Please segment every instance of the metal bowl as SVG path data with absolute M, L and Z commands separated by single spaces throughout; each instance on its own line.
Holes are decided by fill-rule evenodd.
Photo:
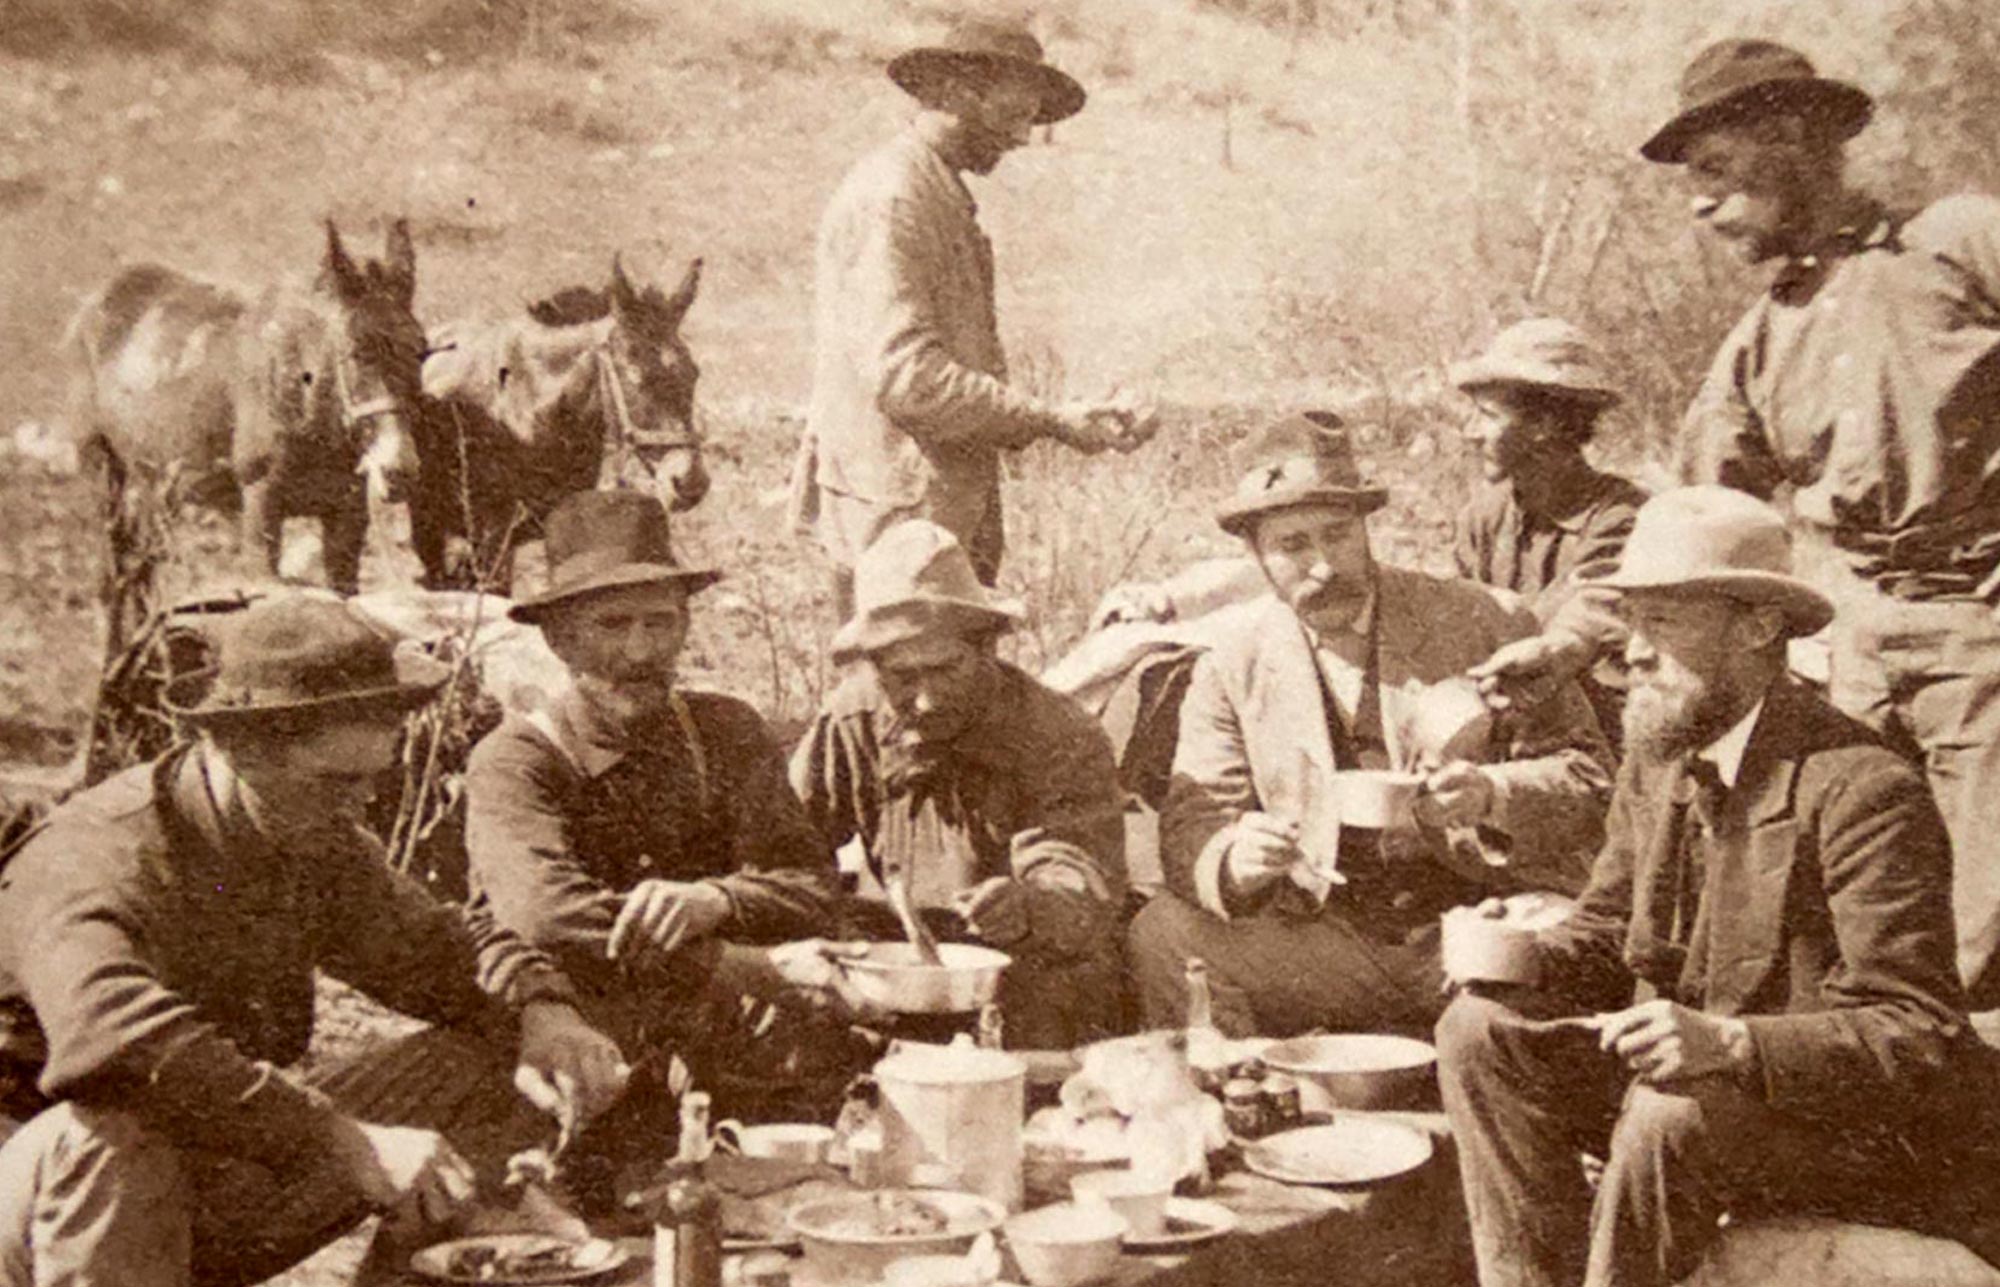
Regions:
M 1431 1092 L 1437 1051 L 1429 1043 L 1406 1037 L 1381 1034 L 1344 1033 L 1298 1037 L 1272 1044 L 1261 1056 L 1267 1067 L 1294 1076 L 1301 1085 L 1301 1107 L 1308 1111 L 1399 1109 L 1421 1107 Z
M 978 1235 L 996 1229 L 1006 1217 L 1005 1209 L 989 1199 L 956 1191 L 903 1189 L 855 1193 L 809 1201 L 793 1209 L 787 1221 L 800 1238 L 804 1256 L 815 1280 L 830 1287 L 878 1283 L 890 1263 L 916 1255 L 964 1254 Z M 904 1235 L 869 1233 L 860 1228 L 874 1212 L 879 1198 L 907 1197 L 941 1210 L 949 1221 L 942 1232 Z
M 836 960 L 853 988 L 868 1002 L 886 1011 L 902 1014 L 943 1014 L 976 1011 L 995 1000 L 1003 972 L 1012 959 L 1003 952 L 973 944 L 939 944 L 942 965 L 932 966 L 922 964 L 913 945 L 896 941 L 858 945 L 859 951 L 843 951 Z

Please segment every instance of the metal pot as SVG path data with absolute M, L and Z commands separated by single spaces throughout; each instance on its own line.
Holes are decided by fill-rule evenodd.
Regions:
M 888 1012 L 902 1014 L 937 1014 L 975 1012 L 996 999 L 1004 969 L 1012 962 L 1007 954 L 984 946 L 948 943 L 939 945 L 942 965 L 923 965 L 911 943 L 884 942 L 855 945 L 858 950 L 843 949 L 835 959 L 854 990 L 868 1002 Z
M 951 1188 L 980 1194 L 1013 1211 L 1020 1207 L 1023 1196 L 1023 1132 L 1026 1066 L 1017 1056 L 976 1047 L 963 1037 L 950 1046 L 900 1042 L 874 1069 L 882 1131 L 882 1174 L 888 1183 Z

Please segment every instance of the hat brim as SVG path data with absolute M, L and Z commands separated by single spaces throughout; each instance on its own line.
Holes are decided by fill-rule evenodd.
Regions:
M 1025 607 L 1016 600 L 997 596 L 985 603 L 940 596 L 925 596 L 887 604 L 856 615 L 836 632 L 829 647 L 833 661 L 843 664 L 903 642 L 933 634 L 942 628 L 959 633 L 1010 631 L 1026 619 Z
M 1784 613 L 1793 636 L 1815 635 L 1833 620 L 1836 605 L 1825 594 L 1802 579 L 1778 573 L 1746 570 L 1683 578 L 1662 578 L 1627 575 L 1618 570 L 1599 576 L 1581 576 L 1576 579 L 1579 586 L 1622 593 L 1653 591 L 1668 593 L 1707 593 L 1777 607 Z
M 325 722 L 341 718 L 364 718 L 378 713 L 385 718 L 400 717 L 431 702 L 450 676 L 450 666 L 415 650 L 399 650 L 394 662 L 399 678 L 395 684 L 294 701 L 229 703 L 205 701 L 185 705 L 174 700 L 170 692 L 162 697 L 162 705 L 174 719 L 195 726 L 214 726 L 288 717 L 306 717 Z M 213 671 L 184 675 L 179 682 L 183 684 L 213 676 Z
M 1224 531 L 1239 537 L 1245 537 L 1252 523 L 1263 515 L 1281 510 L 1319 505 L 1352 510 L 1364 515 L 1380 510 L 1387 503 L 1387 489 L 1379 487 L 1346 488 L 1342 487 L 1317 486 L 1290 491 L 1269 493 L 1252 499 L 1231 499 L 1218 508 L 1215 515 L 1216 522 Z
M 989 80 L 997 74 L 1018 76 L 1036 83 L 1040 91 L 1040 106 L 1034 123 L 1047 125 L 1075 116 L 1087 102 L 1086 90 L 1073 77 L 1050 65 L 1008 55 L 922 47 L 902 53 L 890 62 L 887 70 L 891 81 L 929 108 L 941 106 L 937 87 L 946 81 Z
M 1765 81 L 1745 86 L 1719 98 L 1683 111 L 1671 119 L 1639 148 L 1641 156 L 1654 163 L 1675 164 L 1683 163 L 1688 146 L 1701 134 L 1723 124 L 1780 111 L 1795 110 L 1824 115 L 1837 122 L 1844 138 L 1851 138 L 1867 125 L 1873 114 L 1873 99 L 1858 87 L 1830 79 L 1801 77 Z
M 559 586 L 532 597 L 515 602 L 508 610 L 509 619 L 526 624 L 539 624 L 553 610 L 595 593 L 643 585 L 679 583 L 690 594 L 707 588 L 723 578 L 719 570 L 686 568 L 659 563 L 635 563 L 617 566 L 592 575 L 577 583 Z
M 1608 408 L 1622 401 L 1622 395 L 1607 384 L 1586 384 L 1577 382 L 1552 368 L 1543 369 L 1517 364 L 1502 364 L 1475 358 L 1453 366 L 1449 373 L 1453 386 L 1466 393 L 1483 388 L 1524 388 L 1551 395 L 1565 397 L 1600 408 Z

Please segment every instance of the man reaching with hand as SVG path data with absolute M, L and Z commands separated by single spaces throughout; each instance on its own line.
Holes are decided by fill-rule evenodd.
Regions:
M 619 1048 L 579 1017 L 573 987 L 550 962 L 478 913 L 461 915 L 390 869 L 357 822 L 375 782 L 392 764 L 404 712 L 430 698 L 438 679 L 402 674 L 390 640 L 337 601 L 293 595 L 257 604 L 219 623 L 218 664 L 207 695 L 176 713 L 199 737 L 71 799 L 0 861 L 0 1102 L 7 1138 L 0 1150 L 0 1283 L 168 1287 L 259 1282 L 296 1263 L 375 1210 L 441 1222 L 464 1207 L 506 1154 L 535 1135 L 508 1083 L 502 1049 L 518 1048 L 515 1087 L 564 1120 L 595 1115 L 618 1097 L 627 1073 Z M 304 1056 L 313 1031 L 315 973 L 322 970 L 435 1027 L 306 1078 L 284 1069 Z
M 1614 596 L 1629 634 L 1624 764 L 1592 880 L 1569 919 L 1537 936 L 1534 986 L 1468 981 L 1437 1026 L 1441 1089 L 1458 1147 L 1482 1286 L 1677 1284 L 1697 1267 L 1723 1215 L 1806 1211 L 1947 1230 L 1991 1258 L 2000 1242 L 1974 1240 L 1967 1217 L 1992 1200 L 1966 1166 L 1992 1086 L 1990 1069 L 1967 1030 L 1955 965 L 1949 842 L 1921 774 L 1867 729 L 1785 675 L 1787 640 L 1823 629 L 1835 612 L 1824 594 L 1791 575 L 1789 537 L 1778 513 L 1744 493 L 1707 485 L 1664 493 L 1642 506 L 1616 572 L 1595 581 Z M 1594 1197 L 1578 1160 L 1583 1150 L 1607 1160 Z
M 550 588 L 513 606 L 513 618 L 537 625 L 570 673 L 570 687 L 532 716 L 512 715 L 474 748 L 467 770 L 467 846 L 475 904 L 557 961 L 583 992 L 583 1006 L 623 1040 L 638 1071 L 626 1103 L 588 1139 L 573 1168 L 606 1164 L 592 1179 L 610 1184 L 621 1142 L 657 1154 L 676 1122 L 665 1076 L 676 1053 L 708 1084 L 704 1055 L 716 1043 L 709 1000 L 733 1006 L 744 991 L 780 996 L 794 976 L 817 987 L 825 965 L 814 953 L 771 953 L 756 946 L 824 936 L 831 931 L 836 875 L 832 854 L 789 789 L 782 755 L 756 711 L 731 697 L 679 688 L 676 665 L 690 624 L 690 596 L 719 579 L 719 573 L 680 565 L 669 546 L 667 513 L 656 499 L 630 491 L 577 493 L 559 504 L 545 523 Z

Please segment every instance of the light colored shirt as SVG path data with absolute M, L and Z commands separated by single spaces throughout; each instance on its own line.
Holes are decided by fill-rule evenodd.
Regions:
M 1367 602 L 1346 628 L 1336 632 L 1323 633 L 1304 626 L 1315 660 L 1344 724 L 1352 731 L 1363 702 L 1368 675 L 1369 649 L 1374 627 L 1375 598 L 1372 593 Z
M 1725 786 L 1734 788 L 1748 742 L 1764 706 L 1764 699 L 1760 698 L 1756 704 L 1732 727 L 1697 753 L 1716 767 L 1718 777 Z

